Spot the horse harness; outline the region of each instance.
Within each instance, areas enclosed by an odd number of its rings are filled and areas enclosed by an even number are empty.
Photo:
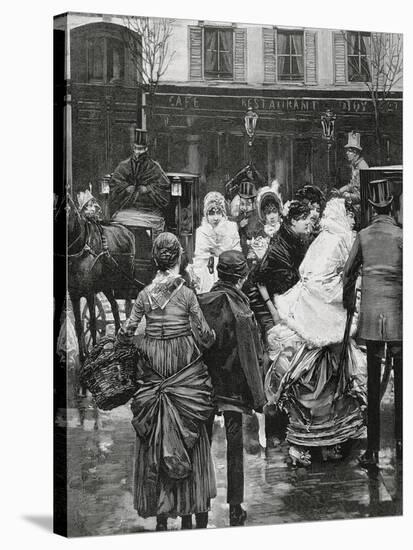
[[[105,258],[112,263],[112,267],[122,274],[125,279],[134,286],[144,288],[145,284],[135,278],[132,278],[121,269],[118,263],[110,253],[106,236],[104,235],[103,228],[100,224],[89,220],[85,220],[85,226],[86,232],[84,244],[81,250],[75,253],[67,254],[68,258],[79,258],[88,253],[94,257],[90,270],[92,270],[96,264],[100,259]],[[92,246],[90,241],[91,237],[90,224],[94,224],[97,228],[100,239],[101,248],[100,252],[96,251]],[[68,250],[79,239],[79,235],[68,247]],[[126,253],[123,255],[131,256],[131,254]]]

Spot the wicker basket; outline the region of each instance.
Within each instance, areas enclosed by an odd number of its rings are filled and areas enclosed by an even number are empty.
[[[145,354],[133,345],[117,345],[113,347],[115,337],[103,337],[91,351],[80,372],[81,381],[92,394],[98,407],[103,410],[110,410],[128,402],[137,389],[137,382],[145,369],[149,365],[149,361]]]

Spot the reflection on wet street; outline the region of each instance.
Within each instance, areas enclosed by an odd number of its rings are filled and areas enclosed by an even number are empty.
[[[380,453],[380,472],[372,478],[357,465],[357,458],[365,445],[364,441],[355,442],[345,459],[335,463],[325,463],[315,458],[311,467],[294,469],[288,463],[288,446],[265,450],[248,443],[257,436],[249,433],[244,425],[245,507],[248,513],[246,525],[258,525],[308,521],[398,515],[402,513],[401,483],[402,477],[401,461],[396,461],[392,437],[393,429],[393,395],[390,387],[385,397],[382,410],[382,449]],[[67,409],[68,441],[68,535],[73,536],[119,534],[155,530],[155,518],[144,520],[138,517],[133,508],[132,481],[133,475],[134,432],[131,423],[131,415],[128,405],[109,412],[95,412],[88,396],[81,404],[83,420],[81,425],[78,408]],[[226,451],[225,432],[218,418],[214,424],[213,451],[217,482],[217,497],[213,500],[208,527],[229,526],[228,507],[226,500]],[[169,529],[180,529],[180,518],[168,522]]]

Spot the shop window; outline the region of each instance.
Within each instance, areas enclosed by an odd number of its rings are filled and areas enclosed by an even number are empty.
[[[206,78],[221,79],[232,79],[233,75],[233,29],[205,28],[204,38],[205,42],[205,69],[204,73]]]
[[[371,45],[371,38],[369,33],[355,32],[347,32],[347,56],[348,78],[349,82],[367,82],[371,80],[370,68],[369,67],[369,56]]]
[[[88,40],[87,55],[87,68],[88,82],[95,83],[115,83],[124,79],[125,58],[124,53],[124,47],[121,41],[110,37],[100,36]]]
[[[278,80],[285,81],[304,81],[304,50],[303,43],[304,33],[301,31],[286,31],[278,30],[277,35],[277,68]]]

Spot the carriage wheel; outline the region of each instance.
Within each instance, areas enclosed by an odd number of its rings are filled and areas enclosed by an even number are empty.
[[[102,303],[99,297],[95,295],[95,304],[96,326],[96,341],[98,342],[102,336],[106,335],[106,314]],[[93,345],[92,340],[92,336],[90,328],[90,314],[87,302],[88,301],[84,300],[84,305],[82,311],[82,321],[84,337],[86,350],[89,351]]]

